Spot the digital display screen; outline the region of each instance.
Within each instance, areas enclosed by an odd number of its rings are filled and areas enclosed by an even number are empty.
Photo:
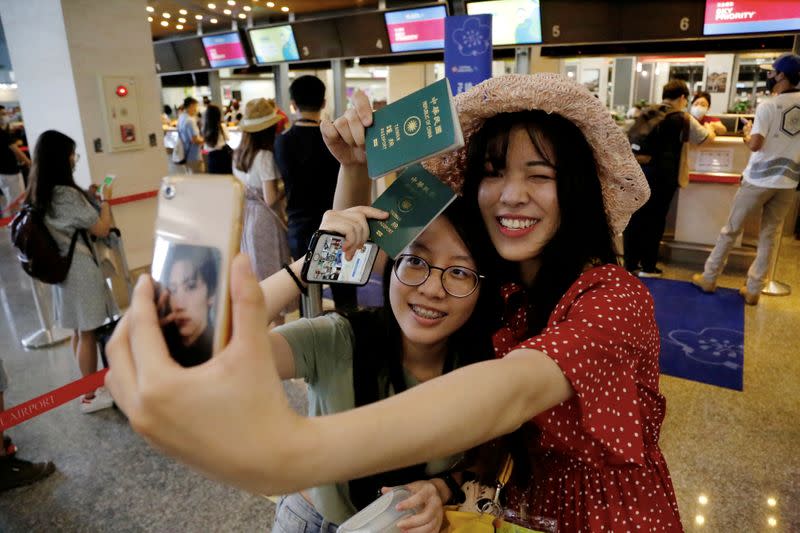
[[[315,21],[293,23],[292,26],[299,54],[300,60],[311,60],[337,58],[343,56],[341,44],[335,23],[332,19],[320,19]]]
[[[203,44],[200,38],[185,39],[172,41],[174,48],[183,71],[205,70],[209,69],[205,51]]]
[[[181,66],[172,43],[170,42],[161,43],[157,42],[154,45],[154,51],[157,73],[164,73],[181,72]]]
[[[289,61],[296,61],[300,59],[299,53],[291,25],[285,25],[262,28],[250,30],[250,38],[256,58],[257,62],[261,64],[282,62]]]
[[[344,57],[351,57],[389,54],[390,50],[384,17],[382,13],[376,12],[357,14],[335,19],[335,23],[340,40]]]
[[[541,43],[542,39],[540,12],[540,2],[536,0],[491,0],[489,1],[471,2],[467,3],[467,11],[468,15],[489,14],[493,15],[492,26],[492,44],[496,46]]]
[[[216,35],[210,35],[202,37],[202,40],[209,63],[212,68],[236,67],[247,66],[248,61],[238,32]]]
[[[443,5],[430,7],[390,12],[385,13],[385,20],[392,53],[440,49],[444,48],[444,22],[446,15],[446,7]]]
[[[796,31],[800,30],[800,3],[796,0],[730,0],[724,1],[706,0],[706,6],[704,22],[704,35],[721,35]]]

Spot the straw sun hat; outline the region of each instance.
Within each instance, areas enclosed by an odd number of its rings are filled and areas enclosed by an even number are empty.
[[[500,113],[535,110],[558,114],[575,124],[582,132],[593,152],[603,195],[605,209],[612,231],[617,235],[623,231],[631,216],[649,197],[650,191],[644,175],[633,154],[627,137],[612,119],[609,112],[597,98],[585,88],[563,76],[548,73],[531,75],[513,74],[492,78],[455,97],[455,101],[466,147],[426,161],[424,166],[455,190],[460,191],[463,185],[469,143],[473,135],[482,127],[486,120]]]
[[[276,124],[281,120],[281,116],[277,113],[277,109],[273,101],[262,98],[257,98],[247,102],[243,116],[238,125],[240,130],[244,132],[252,133],[264,130]]]

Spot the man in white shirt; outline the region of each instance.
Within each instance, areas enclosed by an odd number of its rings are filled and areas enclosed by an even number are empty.
[[[755,305],[767,280],[769,266],[775,249],[775,242],[783,222],[793,202],[800,177],[800,91],[796,88],[800,80],[800,55],[784,54],[775,61],[768,75],[767,86],[775,96],[759,105],[756,111],[754,124],[749,124],[745,127],[743,140],[753,153],[743,173],[743,179],[734,201],[727,224],[722,228],[717,242],[706,262],[704,272],[693,276],[693,283],[706,292],[714,292],[717,278],[724,268],[729,253],[737,237],[741,234],[746,217],[759,209],[762,214],[757,255],[748,272],[747,284],[739,290],[747,304]]]

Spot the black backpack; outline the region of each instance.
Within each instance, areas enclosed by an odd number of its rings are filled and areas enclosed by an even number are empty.
[[[89,243],[84,230],[76,230],[72,236],[67,256],[60,255],[58,244],[44,222],[44,211],[26,202],[14,218],[11,224],[11,241],[17,252],[18,259],[24,271],[33,278],[48,284],[58,284],[63,282],[67,277],[71,264],[78,235],[81,234],[91,252]]]
[[[673,107],[663,104],[656,104],[643,109],[628,132],[628,138],[630,142],[632,150],[638,162],[642,164],[649,163],[663,148],[660,144],[658,139],[659,127],[668,116],[677,113],[682,113],[684,112]],[[688,129],[688,120],[685,120],[686,129]]]

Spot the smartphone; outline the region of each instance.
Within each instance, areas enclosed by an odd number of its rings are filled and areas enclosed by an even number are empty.
[[[156,302],[160,324],[169,350],[173,358],[183,366],[195,366],[207,361],[227,344],[230,336],[230,312],[229,283],[231,262],[238,252],[241,237],[244,191],[241,182],[230,176],[191,175],[164,177],[159,190],[154,249],[151,274],[157,287]]]
[[[111,186],[113,182],[116,178],[116,175],[106,175],[103,181],[100,185],[98,190],[98,194],[100,198],[104,198],[103,193],[104,189]]]
[[[359,286],[364,285],[368,282],[378,251],[378,245],[368,240],[354,255],[350,261],[346,260],[343,248],[345,240],[344,236],[333,232],[317,231],[311,240],[302,271],[302,279],[308,283],[349,284]]]

